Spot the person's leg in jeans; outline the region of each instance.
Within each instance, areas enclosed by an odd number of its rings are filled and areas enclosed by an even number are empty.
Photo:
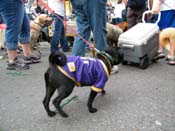
[[[19,10],[21,12],[23,12],[22,6],[22,2],[21,4],[20,1],[11,0],[8,2],[4,0],[1,3],[0,7],[0,11],[4,21],[7,26],[5,37],[5,43],[8,55],[9,63],[13,63],[15,61],[16,55],[17,51],[16,53],[18,41],[18,35],[20,31],[20,28],[22,24],[22,18],[17,22],[16,23],[17,19],[18,18],[16,18],[18,14]]]
[[[136,16],[137,17],[135,14],[134,10],[128,7],[127,12],[127,17],[128,29],[129,29],[135,25],[136,23],[136,18],[137,20]]]
[[[65,35],[64,31],[63,31],[61,39],[60,38],[61,47],[64,52],[68,52],[69,50],[69,48],[67,40],[65,36]]]
[[[60,41],[59,41],[61,36],[60,33],[61,35],[61,30],[60,21],[55,15],[54,18],[54,31],[53,36],[51,42],[51,51],[50,49],[51,53],[58,51],[58,46]]]
[[[106,22],[106,4],[107,0],[88,0],[88,4],[87,8],[88,10],[87,14],[88,12],[88,16],[90,19],[90,25],[92,29],[93,34],[95,42],[96,48],[101,51],[105,49],[107,46],[107,39]]]
[[[21,30],[18,38],[19,41],[22,46],[24,57],[24,62],[27,64],[37,63],[40,62],[40,56],[34,56],[32,53],[30,46],[30,21],[27,14],[25,9],[24,8],[24,12],[23,15],[24,13],[22,24]]]
[[[86,40],[88,41],[90,37],[91,31],[89,21],[89,19],[87,15],[87,8],[86,4],[87,6],[86,0],[71,0],[71,1],[74,11],[76,15],[76,19],[78,30],[77,28],[77,33]],[[75,38],[72,51],[72,55],[77,56],[85,56],[85,48],[87,45],[79,36],[75,36]]]
[[[0,12],[2,16],[4,21],[7,26],[5,37],[7,51],[8,55],[9,63],[8,65],[12,64],[13,66],[14,67],[10,69],[28,69],[28,66],[20,62],[16,63],[16,58],[18,41],[18,37],[20,32],[21,32],[22,26],[24,26],[24,24],[23,23],[25,12],[24,3],[23,5],[22,1],[10,0],[9,1],[3,0],[0,6]],[[23,32],[23,31],[27,29],[24,27],[22,33],[21,33],[20,37],[21,39],[22,37],[21,42],[25,42],[26,44],[23,49],[24,51],[24,55],[28,57],[31,56],[31,52],[29,44],[30,36],[30,27],[28,31],[29,31],[28,34],[24,33]]]
[[[135,11],[137,17],[136,20],[136,24],[139,23],[143,22],[142,21],[142,16],[144,12],[145,10],[146,12],[146,8],[143,8]]]
[[[20,33],[18,37],[20,39],[18,39],[22,46],[24,55],[26,57],[31,57],[29,56],[33,53],[32,52],[30,48],[30,43],[29,45],[30,41],[30,21],[26,12],[24,8],[23,13],[22,11],[18,13],[21,13],[21,17],[23,14],[22,24]]]
[[[67,40],[65,36],[65,34],[64,25],[62,23],[62,28],[63,26],[62,30],[60,40],[61,47],[64,52],[68,52],[69,50],[69,48]]]
[[[60,42],[62,47],[63,45],[63,49],[67,47],[66,46],[68,47],[68,45],[65,38],[64,32],[64,26],[62,21],[56,16],[54,16],[54,32],[51,43],[51,51],[52,53],[58,51],[58,46]],[[63,20],[63,16],[59,16],[62,20]],[[62,38],[63,36],[64,38]]]

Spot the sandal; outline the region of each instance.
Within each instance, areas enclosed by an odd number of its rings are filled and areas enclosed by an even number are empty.
[[[175,65],[175,61],[174,58],[169,58],[167,57],[166,59],[168,64],[171,65]]]
[[[24,57],[23,59],[25,64],[30,64],[39,63],[40,62],[40,58],[42,57],[38,56],[31,55],[30,57]]]

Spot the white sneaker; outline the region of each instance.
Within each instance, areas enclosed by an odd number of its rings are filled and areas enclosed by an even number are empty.
[[[111,74],[119,73],[118,72],[119,69],[117,65],[113,66],[113,67],[111,71]]]

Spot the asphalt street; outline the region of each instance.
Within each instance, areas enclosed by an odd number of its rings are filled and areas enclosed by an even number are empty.
[[[41,43],[42,59],[41,63],[30,65],[31,69],[24,71],[12,71],[6,70],[6,64],[7,58],[0,59],[0,131],[175,131],[175,67],[167,65],[163,60],[152,64],[145,70],[140,69],[135,65],[119,65],[119,73],[111,75],[109,80],[106,84],[105,88],[107,93],[105,96],[98,95],[94,102],[94,106],[98,108],[98,112],[93,114],[89,113],[86,105],[90,90],[89,87],[74,88],[73,93],[62,103],[66,105],[62,108],[69,114],[69,118],[62,118],[58,113],[54,118],[48,117],[43,107],[42,102],[45,92],[44,73],[48,67],[49,43]],[[51,103],[51,107],[54,111],[55,109]],[[69,55],[70,51],[66,54]],[[53,95],[55,96],[57,92]]]

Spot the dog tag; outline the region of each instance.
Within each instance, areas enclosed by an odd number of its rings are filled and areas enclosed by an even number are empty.
[[[76,70],[75,63],[74,62],[71,62],[67,63],[68,68],[70,72],[75,72]]]

